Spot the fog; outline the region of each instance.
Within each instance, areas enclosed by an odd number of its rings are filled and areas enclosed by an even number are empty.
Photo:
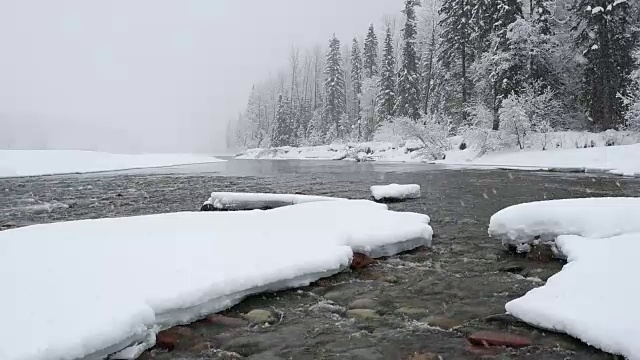
[[[252,84],[261,80],[287,64],[290,47],[326,43],[334,31],[345,42],[356,36],[364,36],[369,22],[380,24],[384,15],[398,13],[402,8],[403,0],[39,0],[0,0],[0,148],[77,149],[119,152],[217,152],[225,150],[226,121],[243,109]]]

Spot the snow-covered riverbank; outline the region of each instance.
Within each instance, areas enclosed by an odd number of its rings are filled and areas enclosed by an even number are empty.
[[[551,134],[547,150],[539,150],[541,145],[522,150],[516,149],[508,149],[479,156],[479,151],[472,146],[460,151],[461,137],[454,137],[449,140],[452,150],[439,152],[427,149],[418,141],[407,141],[398,146],[388,142],[376,142],[337,144],[308,147],[285,147],[269,149],[250,149],[237,156],[236,159],[301,160],[340,160],[420,163],[433,163],[460,166],[478,166],[495,168],[550,169],[571,169],[581,171],[601,171],[620,175],[635,176],[640,175],[640,162],[636,159],[640,151],[640,144],[633,144],[637,139],[629,134],[614,132],[597,134],[567,132]],[[618,146],[607,146],[607,144],[625,144]],[[438,157],[444,158],[437,161]]]
[[[137,155],[104,153],[100,152],[68,150],[0,150],[0,177],[32,176],[77,173],[84,173],[156,167],[163,167],[190,164],[218,162],[225,161],[214,157],[202,155],[182,154],[141,154]]]

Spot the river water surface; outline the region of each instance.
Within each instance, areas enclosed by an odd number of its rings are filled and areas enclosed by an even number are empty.
[[[295,193],[369,199],[369,186],[393,183],[421,184],[423,197],[419,200],[390,204],[392,210],[418,212],[430,215],[435,233],[432,249],[421,249],[380,261],[364,270],[344,273],[300,289],[251,297],[224,314],[235,318],[254,309],[269,310],[277,321],[269,326],[242,326],[237,328],[201,322],[180,329],[178,345],[173,352],[154,351],[146,353],[143,358],[170,359],[223,359],[240,357],[254,359],[422,359],[475,359],[483,355],[469,348],[465,339],[471,333],[484,330],[521,334],[533,340],[534,345],[523,349],[507,349],[483,356],[498,359],[615,359],[612,355],[602,353],[569,337],[532,328],[503,315],[504,304],[537,286],[562,268],[559,262],[535,262],[507,253],[499,242],[486,236],[489,218],[498,210],[517,203],[547,199],[612,196],[640,196],[640,180],[598,175],[490,170],[465,170],[426,165],[304,161],[231,161],[224,163],[94,174],[0,179],[0,229],[49,222],[106,217],[140,215],[179,211],[197,211],[212,191]],[[379,315],[368,319],[352,319],[345,314],[349,304],[360,298]],[[203,346],[221,350],[203,351]],[[237,266],[253,266],[240,261]]]

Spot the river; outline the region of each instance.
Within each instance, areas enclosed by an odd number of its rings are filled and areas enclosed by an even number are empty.
[[[490,215],[507,206],[528,201],[564,198],[614,196],[640,196],[640,180],[612,176],[493,170],[463,170],[429,165],[304,161],[231,161],[224,163],[94,174],[0,179],[0,226],[5,228],[58,221],[198,210],[211,191],[296,193],[367,199],[370,185],[397,183],[421,184],[423,197],[419,200],[390,204],[392,210],[418,212],[430,215],[435,233],[433,249],[421,249],[380,261],[364,270],[344,273],[300,289],[251,297],[225,313],[234,318],[253,309],[268,309],[279,321],[267,327],[232,327],[200,322],[180,330],[178,347],[171,353],[149,352],[143,358],[170,359],[225,359],[233,353],[252,359],[391,359],[427,359],[475,359],[478,355],[468,348],[465,338],[471,333],[484,330],[521,334],[533,340],[534,345],[523,349],[506,349],[489,356],[496,359],[608,359],[612,357],[566,336],[535,329],[504,316],[504,303],[524,294],[560,270],[561,262],[533,262],[506,252],[499,242],[486,236]],[[364,299],[380,316],[367,320],[351,320],[344,313],[350,302]],[[225,350],[202,352],[203,344]],[[253,265],[239,262],[238,267]]]

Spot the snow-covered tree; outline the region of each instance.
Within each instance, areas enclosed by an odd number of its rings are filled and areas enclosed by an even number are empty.
[[[634,55],[636,62],[636,68],[631,76],[631,83],[628,96],[624,100],[626,104],[629,108],[626,114],[626,126],[630,129],[636,131],[640,131],[640,49],[637,49]]]
[[[470,83],[469,68],[474,59],[473,44],[471,40],[472,30],[470,22],[474,5],[474,0],[443,0],[440,10],[441,18],[440,24],[441,30],[441,48],[438,61],[449,75],[450,82],[444,82],[439,88],[455,88],[459,92],[447,100],[449,112],[453,114],[458,114],[460,118],[459,122],[464,122],[466,118],[466,109],[468,105]]]
[[[423,6],[420,19],[419,32],[418,30],[421,58],[420,70],[421,72],[421,84],[422,112],[425,114],[433,114],[436,110],[434,103],[434,97],[433,95],[436,90],[437,82],[437,77],[444,76],[440,72],[440,67],[437,61],[437,53],[439,45],[440,33],[439,21],[440,19],[438,12],[440,4],[440,0],[433,0]]]
[[[343,135],[343,131],[341,127],[341,122],[342,116],[345,112],[346,108],[346,90],[344,73],[342,67],[342,59],[340,46],[340,42],[334,33],[333,37],[330,41],[329,49],[326,58],[324,90],[325,88],[325,95],[324,118],[326,122],[326,129],[333,129],[331,133],[340,139]]]
[[[575,27],[577,34],[577,45],[582,49],[586,64],[583,73],[583,100],[594,129],[601,130],[614,129],[623,124],[626,107],[622,98],[628,95],[627,91],[631,80],[630,76],[634,66],[632,54],[633,48],[636,42],[636,35],[630,24],[631,6],[628,1],[592,0],[579,0],[575,10],[576,15],[579,19]]]
[[[379,48],[377,35],[376,35],[374,26],[375,25],[371,24],[368,30],[365,40],[364,45],[363,62],[364,78],[371,78],[374,76],[378,75],[378,56]]]
[[[378,76],[374,76],[370,78],[367,78],[363,81],[363,85],[361,99],[361,106],[360,117],[358,125],[362,140],[369,141],[373,140],[374,133],[382,123],[377,111],[378,95],[380,92],[380,88],[379,84],[380,80]]]
[[[282,95],[280,95],[278,101],[278,105],[275,117],[275,121],[271,141],[271,146],[277,147],[294,145],[294,129],[292,121],[291,106],[290,100]]]
[[[403,43],[402,62],[398,78],[397,102],[395,112],[399,116],[407,117],[415,121],[421,118],[420,108],[421,110],[419,60],[416,48],[417,24],[415,7],[420,5],[419,0],[405,0],[405,8],[403,12],[405,15],[405,26],[403,30]]]
[[[363,75],[362,70],[363,63],[362,62],[362,56],[360,46],[358,40],[354,37],[353,42],[351,56],[351,80],[352,88],[353,110],[352,118],[354,124],[359,124],[361,106],[360,99],[362,92]],[[359,128],[353,129],[357,134],[358,139],[361,135]]]
[[[382,66],[379,84],[380,92],[378,98],[378,115],[382,120],[387,120],[394,116],[394,111],[396,103],[396,73],[395,68],[396,64],[393,44],[393,37],[391,29],[387,29],[385,39],[383,50]]]

